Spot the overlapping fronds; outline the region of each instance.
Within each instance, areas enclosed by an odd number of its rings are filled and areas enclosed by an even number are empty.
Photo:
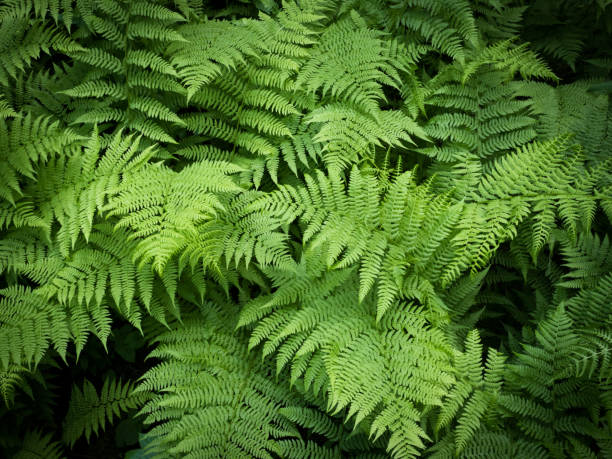
[[[193,0],[7,0],[0,5],[0,392],[0,448],[10,457],[62,457],[62,443],[78,456],[89,441],[141,444],[125,457],[332,458],[612,457],[610,430],[612,407],[612,251],[610,247],[612,212],[612,111],[610,103],[612,2],[565,0],[308,0],[209,2]],[[62,432],[53,431],[59,413],[67,413]],[[61,387],[76,382],[71,395]]]

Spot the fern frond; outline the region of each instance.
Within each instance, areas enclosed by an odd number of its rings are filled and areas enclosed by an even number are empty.
[[[430,117],[425,129],[426,133],[432,137],[447,142],[444,149],[420,149],[423,153],[441,158],[444,162],[461,160],[466,149],[482,159],[493,157],[521,146],[535,138],[536,132],[533,127],[536,120],[528,114],[529,101],[520,100],[515,96],[513,87],[509,85],[499,72],[484,71],[477,74],[473,79],[463,83],[454,68],[447,68],[446,72],[441,74],[430,82],[429,94],[425,99],[425,107],[431,106],[442,113]]]
[[[69,328],[66,309],[57,304],[46,300],[44,296],[26,287],[14,286],[3,289],[0,301],[0,360],[3,369],[8,369],[10,364],[30,367],[39,363],[50,345],[65,359],[67,342],[75,335]]]
[[[185,21],[182,16],[156,1],[138,1],[128,3],[112,0],[91,3],[81,11],[83,20],[91,31],[90,44],[86,49],[74,53],[74,60],[78,62],[73,71],[85,76],[84,80],[71,88],[66,88],[61,92],[74,98],[83,98],[86,102],[81,113],[74,111],[71,115],[73,124],[103,124],[111,120],[154,140],[161,142],[177,143],[169,132],[173,123],[184,125],[176,113],[181,103],[177,100],[173,100],[169,94],[185,92],[179,82],[177,69],[164,56],[161,50],[177,42],[186,42],[185,38],[177,31],[179,23]]]
[[[6,406],[9,407],[14,403],[16,389],[22,386],[27,387],[24,378],[24,374],[28,373],[28,369],[24,367],[12,365],[9,365],[6,369],[0,370],[0,394]]]
[[[0,197],[14,204],[17,196],[22,194],[20,181],[23,177],[34,180],[34,165],[40,161],[46,161],[63,153],[67,153],[80,144],[83,138],[70,129],[61,128],[59,122],[47,117],[36,117],[28,113],[24,116],[15,119],[8,122],[4,120],[0,120],[0,147],[2,151],[0,158],[0,169],[3,179],[0,188]]]
[[[38,167],[36,181],[28,186],[26,190],[30,200],[37,206],[37,212],[27,220],[38,226],[50,228],[56,220],[61,226],[57,234],[61,252],[67,257],[69,249],[74,247],[80,232],[88,239],[94,218],[105,202],[111,188],[115,186],[121,175],[139,167],[156,152],[152,147],[139,152],[139,141],[131,136],[124,136],[119,130],[104,150],[97,132],[95,129],[87,142],[83,142],[80,137],[68,147],[63,147],[65,139],[72,139],[73,133],[69,131],[55,143],[49,142],[49,148],[59,156],[50,158]],[[44,141],[35,150],[32,146],[30,155],[45,154]],[[29,207],[29,200],[17,202],[17,208],[22,212]],[[58,153],[66,149],[65,155]]]
[[[62,459],[64,455],[62,446],[60,442],[52,440],[52,434],[44,434],[39,431],[28,431],[24,437],[22,447],[13,457],[17,459],[32,459],[38,457],[42,457],[52,459]]]
[[[247,354],[244,338],[240,335],[234,335],[231,330],[231,318],[211,304],[205,310],[207,323],[211,326],[205,334],[201,333],[202,319],[196,317],[186,320],[182,328],[171,333],[162,334],[158,339],[159,346],[151,355],[163,360],[146,373],[136,393],[156,392],[141,411],[146,416],[146,422],[155,424],[147,434],[150,440],[147,448],[155,456],[197,454],[203,457],[235,456],[252,457],[266,457],[272,452],[279,454],[283,450],[279,441],[300,437],[299,432],[281,410],[300,406],[299,398],[285,385],[274,384],[269,378],[269,367],[255,356]]]
[[[32,67],[35,60],[41,57],[41,52],[51,55],[51,50],[70,55],[83,50],[81,46],[70,38],[66,32],[54,26],[39,20],[31,20],[26,15],[22,16],[5,17],[0,24],[0,52],[3,56],[0,65],[0,83],[4,86],[9,86],[11,80],[17,78],[19,74]]]
[[[612,253],[610,249],[610,242],[607,234],[601,239],[598,234],[588,233],[582,233],[574,243],[567,234],[561,234],[560,242],[563,256],[566,261],[564,265],[570,271],[564,275],[564,281],[559,285],[575,288],[595,286],[600,280],[604,276],[612,270]]]
[[[457,355],[455,365],[457,373],[457,381],[449,393],[440,411],[436,424],[436,430],[449,426],[452,421],[457,418],[453,436],[456,446],[456,451],[459,455],[477,437],[486,413],[494,406],[501,389],[504,369],[504,357],[494,350],[489,350],[485,369],[482,368],[482,347],[479,334],[475,329],[468,333],[465,343],[465,351]]]
[[[465,57],[465,48],[469,45],[475,45],[479,39],[472,9],[467,1],[459,0],[453,0],[448,2],[438,1],[410,0],[395,0],[391,2],[389,16],[387,20],[387,26],[396,33],[403,30],[412,32],[418,37],[432,44],[434,48],[459,61],[463,61]]]
[[[517,71],[523,79],[540,78],[544,78],[553,80],[557,80],[557,78],[545,62],[529,49],[527,44],[514,45],[512,40],[506,40],[494,44],[481,50],[474,59],[467,63],[463,71],[462,82],[465,83],[476,71],[480,67],[484,65],[490,65],[495,69],[507,72],[511,78]]]
[[[63,425],[63,440],[72,447],[83,434],[88,442],[93,433],[95,437],[106,428],[107,424],[112,424],[115,417],[121,416],[122,412],[138,408],[145,402],[144,394],[134,393],[134,384],[129,381],[125,384],[113,378],[106,378],[99,394],[91,382],[85,378],[82,389],[75,385],[72,390],[69,406]]]
[[[335,414],[346,408],[348,418],[354,417],[356,425],[372,416],[371,434],[375,439],[388,430],[391,435],[387,448],[392,455],[400,457],[414,455],[423,445],[426,434],[418,427],[419,411],[417,406],[437,404],[453,379],[448,372],[448,355],[443,337],[429,328],[425,313],[419,308],[405,306],[385,315],[377,326],[375,303],[368,299],[358,303],[358,287],[349,281],[330,292],[324,277],[306,291],[299,293],[300,307],[291,306],[295,299],[290,298],[276,300],[273,310],[257,323],[252,333],[251,346],[263,341],[265,353],[275,352],[291,365],[292,379],[306,376],[305,371],[317,361],[321,361],[329,382],[327,386],[328,410]],[[427,381],[428,390],[423,390],[417,381]],[[428,362],[414,360],[417,354]],[[240,323],[245,323],[247,318],[243,317]],[[427,328],[428,334],[421,334]],[[357,280],[354,273],[351,278]]]
[[[191,99],[198,91],[223,73],[224,69],[234,69],[239,64],[244,62],[245,56],[257,55],[265,44],[247,24],[236,24],[226,21],[209,21],[203,24],[181,26],[180,32],[187,42],[183,43],[179,42],[171,45],[169,53],[172,57],[171,63],[187,89],[187,99]]]
[[[132,174],[125,176],[122,182],[114,191],[114,195],[104,209],[111,215],[122,216],[117,227],[126,227],[132,230],[131,238],[139,241],[133,256],[140,261],[140,266],[151,261],[155,270],[161,274],[168,260],[184,246],[189,233],[196,231],[197,226],[214,218],[219,210],[223,209],[222,203],[213,193],[236,193],[241,189],[229,175],[240,171],[239,167],[223,162],[200,161],[183,169],[179,174],[162,165],[152,165]]]

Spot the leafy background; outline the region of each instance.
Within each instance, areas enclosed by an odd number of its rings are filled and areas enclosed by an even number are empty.
[[[604,0],[303,0],[297,1],[93,0],[7,0],[0,2],[0,332],[0,449],[5,457],[127,457],[254,457],[259,458],[394,457],[612,458],[612,252],[609,233],[612,214],[612,49],[612,2]]]

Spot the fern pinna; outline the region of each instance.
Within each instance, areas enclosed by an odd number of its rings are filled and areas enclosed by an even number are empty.
[[[610,103],[612,3],[608,1],[430,0],[313,0],[202,2],[191,0],[11,0],[0,3],[0,295],[0,449],[5,457],[77,457],[96,451],[106,457],[400,458],[431,457],[603,458],[612,456],[612,233],[612,107]]]

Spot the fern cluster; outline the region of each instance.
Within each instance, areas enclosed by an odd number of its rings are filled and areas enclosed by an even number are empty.
[[[309,0],[209,2],[190,0],[9,0],[0,4],[0,396],[0,448],[7,457],[62,457],[115,436],[115,455],[138,443],[125,457],[329,458],[471,458],[475,457],[596,458],[612,457],[612,107],[610,96],[612,1],[486,0]]]

